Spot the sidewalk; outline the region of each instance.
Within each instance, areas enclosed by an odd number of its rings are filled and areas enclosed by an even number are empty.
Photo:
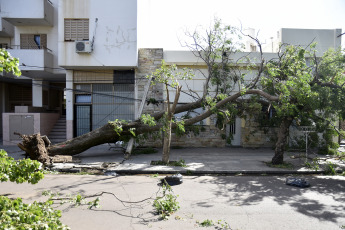
[[[90,149],[73,157],[77,163],[54,163],[52,170],[71,172],[83,172],[104,173],[109,175],[114,174],[151,174],[155,173],[164,174],[180,173],[185,174],[282,174],[292,174],[323,173],[322,168],[318,171],[312,170],[305,168],[305,153],[294,152],[285,154],[285,162],[290,163],[294,168],[275,168],[267,166],[266,162],[270,162],[274,154],[273,149],[265,148],[251,149],[226,147],[222,148],[193,148],[171,149],[170,156],[170,161],[175,161],[184,160],[187,167],[167,166],[161,166],[151,165],[151,161],[156,161],[161,160],[161,148],[157,153],[149,154],[134,155],[128,160],[124,161],[123,152],[119,149],[110,149],[108,144],[104,144]],[[0,146],[6,150],[10,156],[16,159],[24,158],[23,153],[17,146],[4,147]],[[344,162],[336,162],[341,168],[345,168]],[[318,156],[329,161],[332,159],[326,159],[326,156]]]

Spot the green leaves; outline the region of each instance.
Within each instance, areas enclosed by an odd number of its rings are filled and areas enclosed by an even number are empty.
[[[7,154],[4,150],[0,149],[0,182],[11,181],[11,182],[22,183],[27,182],[33,184],[35,184],[44,177],[43,173],[41,172],[42,166],[40,162],[29,159],[25,159],[16,161],[12,158],[7,156]]]
[[[315,99],[316,93],[312,91],[311,83],[314,78],[312,70],[307,64],[306,54],[310,55],[310,51],[307,51],[301,47],[297,46],[285,46],[283,49],[283,53],[279,55],[279,60],[273,60],[266,64],[266,75],[262,78],[261,83],[266,92],[279,96],[279,102],[273,104],[277,112],[278,116],[282,117],[285,116],[294,116],[300,112],[300,109],[309,104]]]
[[[161,68],[157,69],[152,75],[147,77],[152,77],[153,81],[152,80],[152,85],[154,85],[158,83],[162,83],[166,85],[168,85],[174,88],[178,86],[179,84],[179,80],[191,80],[194,75],[191,69],[186,68],[178,69],[178,68],[175,64],[173,65],[167,65],[163,59],[162,62]]]
[[[112,125],[113,125],[114,129],[114,130],[119,137],[122,132],[123,130],[122,126],[124,122],[125,123],[127,122],[123,120],[121,121],[117,119],[114,121],[109,121],[108,123]]]
[[[21,75],[21,72],[19,68],[19,60],[16,58],[12,57],[8,51],[4,49],[0,49],[0,69],[1,73],[3,71],[14,74],[14,75],[19,76]]]
[[[41,229],[64,230],[70,229],[61,223],[59,219],[61,216],[61,211],[55,210],[50,206],[54,203],[49,200],[45,202],[35,202],[31,204],[24,204],[20,198],[13,200],[3,196],[0,196],[0,229],[24,229],[22,230],[30,229]],[[41,171],[42,166],[40,162],[27,159],[15,161],[13,158],[9,157],[5,151],[1,149],[0,152],[0,181],[2,182],[9,181],[19,183],[27,182],[33,184],[35,184],[44,177],[43,173]]]
[[[164,181],[162,185],[163,189],[163,197],[157,197],[154,201],[153,205],[157,213],[165,220],[169,218],[169,216],[180,208],[179,203],[177,200],[178,195],[173,194],[173,192],[170,186]]]
[[[154,118],[149,115],[151,114],[142,114],[140,119],[142,123],[143,123],[150,126],[151,127],[155,126],[156,124],[155,120]]]
[[[66,226],[62,224],[59,220],[61,216],[61,211],[57,210],[54,210],[51,206],[53,202],[49,200],[45,202],[35,202],[31,204],[24,204],[20,198],[13,200],[3,196],[0,196],[0,229],[20,229],[27,230],[25,229],[60,230],[64,230],[71,229]]]

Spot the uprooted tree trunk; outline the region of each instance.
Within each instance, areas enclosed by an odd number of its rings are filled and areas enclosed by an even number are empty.
[[[90,132],[58,144],[47,146],[42,138],[42,136],[38,134],[30,135],[22,135],[23,143],[17,145],[29,155],[31,159],[35,159],[45,164],[49,164],[49,157],[57,155],[67,155],[72,156],[83,152],[92,147],[106,143],[113,143],[120,140],[120,138],[128,137],[132,135],[130,130],[134,128],[136,136],[145,133],[157,131],[161,129],[162,125],[157,124],[156,126],[151,127],[142,123],[138,120],[127,124],[122,124],[122,132],[118,134],[115,130],[114,124],[110,123]],[[241,92],[236,93],[218,102],[215,106],[216,108],[220,108],[229,103],[233,102],[244,94],[255,94],[264,97],[270,101],[277,101],[278,97],[273,96],[260,90],[253,89],[251,90],[247,90],[245,93]],[[176,107],[174,114],[195,109],[201,107],[204,102],[202,99],[198,100],[198,101]],[[184,125],[191,125],[205,119],[213,114],[210,108],[207,111],[197,116],[184,121]],[[165,110],[151,115],[155,120],[159,120],[165,113]],[[176,124],[172,124],[172,128],[176,128]]]
[[[46,147],[48,144],[43,137],[39,134],[27,135],[23,135],[18,133],[14,133],[20,136],[23,140],[23,144],[19,143],[18,146],[21,149],[26,152],[26,153],[30,158],[30,159],[39,161],[43,163],[44,164],[49,164],[50,162],[50,158],[47,151]]]

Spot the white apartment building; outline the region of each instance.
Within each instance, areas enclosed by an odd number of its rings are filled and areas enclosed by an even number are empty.
[[[12,56],[19,58],[23,77],[16,78],[7,74],[1,78],[0,113],[7,113],[2,118],[1,127],[4,144],[15,144],[19,138],[12,132],[50,134],[58,118],[66,113],[66,129],[61,140],[82,134],[101,126],[105,123],[116,118],[123,119],[134,119],[134,101],[135,95],[134,84],[135,70],[138,66],[137,29],[137,0],[131,0],[124,1],[116,0],[0,0],[1,29],[0,34],[0,46],[8,49]]]

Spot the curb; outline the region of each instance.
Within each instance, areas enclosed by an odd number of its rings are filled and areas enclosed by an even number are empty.
[[[178,170],[171,170],[167,171],[163,170],[110,170],[112,171],[107,171],[104,173],[108,173],[113,172],[117,174],[127,174],[131,175],[144,174],[175,174],[179,173],[183,175],[285,175],[289,174],[300,175],[305,175],[322,174],[324,173],[323,169],[322,171],[285,171],[287,170],[281,171],[261,171],[255,170],[251,171],[247,170],[231,171],[224,170],[216,171],[200,171]]]
[[[106,170],[102,169],[90,168],[92,170],[97,170],[102,174],[110,176],[124,174],[128,175],[151,174],[175,174],[179,173],[183,175],[229,175],[233,176],[240,175],[290,175],[309,175],[322,174],[326,172],[324,170],[312,171],[302,171],[280,170],[234,170],[235,171],[227,170],[207,170],[201,171],[195,170],[197,171],[187,170],[127,170],[123,169],[119,170],[114,169],[112,170]],[[55,171],[67,173],[79,173],[83,172],[83,169],[78,167],[74,167],[72,168],[66,168],[55,170]]]

